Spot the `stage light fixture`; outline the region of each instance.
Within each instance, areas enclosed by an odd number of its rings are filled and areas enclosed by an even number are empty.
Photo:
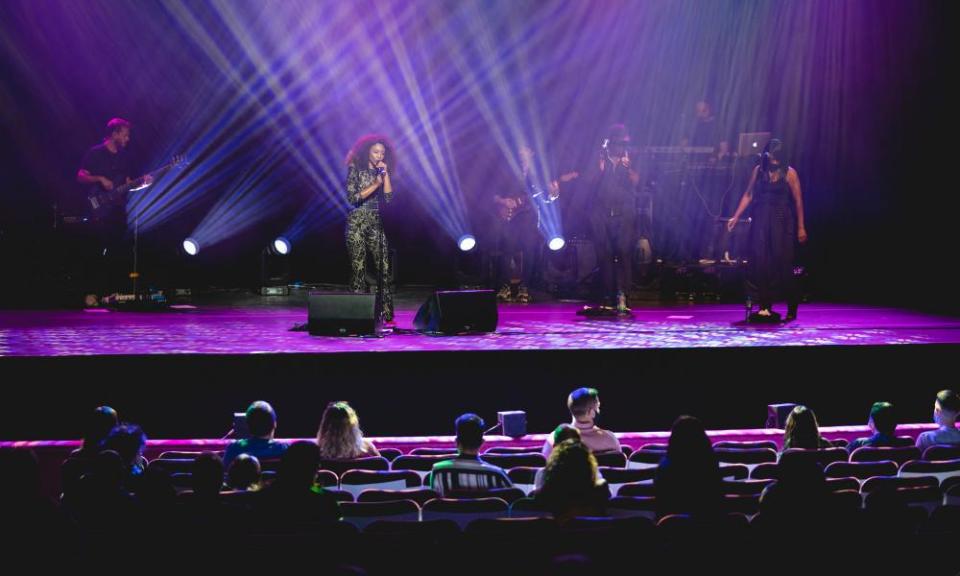
[[[200,246],[197,240],[191,237],[185,238],[182,243],[182,248],[185,253],[190,256],[196,256],[199,252]]]
[[[275,254],[283,256],[288,255],[292,247],[290,242],[286,237],[280,236],[273,240],[272,246],[272,250]]]
[[[464,234],[458,241],[458,245],[461,251],[467,252],[475,248],[477,242],[476,241],[475,237],[469,234]]]

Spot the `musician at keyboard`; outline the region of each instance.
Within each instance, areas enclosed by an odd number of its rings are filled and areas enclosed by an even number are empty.
[[[689,139],[689,145],[693,147],[708,147],[715,148],[721,139],[721,132],[719,126],[719,122],[714,115],[710,103],[705,100],[700,100],[695,105],[694,118],[695,116],[695,123]]]

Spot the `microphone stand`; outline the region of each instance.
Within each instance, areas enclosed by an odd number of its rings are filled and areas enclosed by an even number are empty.
[[[630,175],[630,167],[623,164],[624,160],[629,158],[628,144],[624,143],[625,147],[623,153],[619,156],[619,160],[615,163],[612,159],[606,140],[602,148],[606,161],[610,168],[610,178],[614,179],[615,185],[619,186],[624,184],[625,179],[629,182],[628,186],[634,191],[630,194],[635,198],[635,191],[632,182],[629,181]],[[619,254],[615,247],[613,258],[610,264],[613,268],[614,289],[616,288],[615,300],[613,304],[616,316],[620,314],[619,305],[619,300],[621,295],[625,296],[629,290],[629,286],[624,286],[624,292],[617,288],[624,280],[621,276],[620,265],[621,259],[630,256],[626,254]],[[618,225],[617,236],[623,232]]]
[[[615,173],[616,165],[610,155],[609,140],[604,140],[600,147],[601,159],[604,163],[600,179],[597,183],[598,186],[602,186],[601,182],[606,178],[616,178],[621,175]],[[586,306],[581,310],[577,311],[577,315],[586,316],[607,316],[615,313],[606,309],[602,300],[599,306]],[[614,253],[613,260],[610,264],[613,268],[614,280],[615,287],[618,279],[617,261],[617,257]],[[603,240],[599,238],[594,238],[594,242],[599,242]],[[610,294],[606,294],[603,298],[608,298]],[[614,309],[617,303],[614,301]]]
[[[379,204],[381,199],[385,208],[385,193],[383,189],[384,184],[381,182],[378,192],[378,208],[377,212],[378,224],[378,251],[377,274],[377,293],[376,297],[377,313],[381,328],[385,320],[384,293],[385,289],[384,264],[388,257],[385,250],[385,234],[383,224],[383,220]],[[379,169],[378,170],[378,177],[386,174]]]

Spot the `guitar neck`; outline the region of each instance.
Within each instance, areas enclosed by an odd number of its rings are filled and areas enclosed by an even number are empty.
[[[114,188],[108,191],[104,190],[98,186],[94,186],[90,194],[91,197],[95,197],[101,202],[119,198],[142,185],[148,176],[156,179],[176,165],[176,163],[172,162],[145,174],[129,182],[125,182],[121,184],[115,183]]]
[[[143,184],[143,183],[148,176],[156,179],[174,167],[175,163],[169,163],[164,165],[135,179],[128,183],[126,183],[115,189],[121,193],[129,191]]]

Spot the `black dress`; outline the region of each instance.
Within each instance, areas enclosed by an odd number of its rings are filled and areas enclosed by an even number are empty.
[[[595,194],[590,212],[590,225],[600,270],[603,287],[603,302],[615,304],[618,293],[628,293],[632,282],[632,256],[635,239],[636,213],[635,187],[630,179],[628,169],[608,165],[606,170],[598,172],[594,177]]]
[[[751,232],[751,253],[749,271],[750,290],[755,293],[760,309],[769,309],[778,296],[786,299],[789,307],[795,310],[799,297],[793,272],[795,240],[797,234],[795,210],[790,188],[786,178],[787,170],[783,169],[773,173],[763,172],[759,174],[754,193]],[[777,179],[772,182],[771,176]]]

